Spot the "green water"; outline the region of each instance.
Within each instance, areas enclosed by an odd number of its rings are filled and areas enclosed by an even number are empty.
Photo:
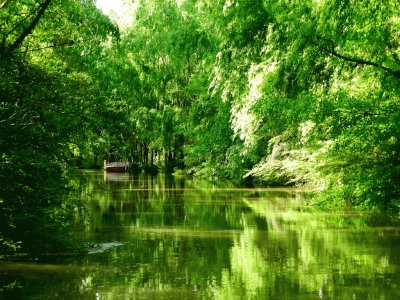
[[[397,220],[389,217],[346,212],[330,213],[303,211],[303,192],[287,189],[238,188],[225,183],[211,184],[199,180],[157,176],[133,176],[90,172],[91,181],[83,193],[90,214],[85,234],[79,234],[81,241],[97,245],[86,255],[31,258],[22,262],[0,262],[0,289],[4,299],[363,299],[400,299],[400,226]]]

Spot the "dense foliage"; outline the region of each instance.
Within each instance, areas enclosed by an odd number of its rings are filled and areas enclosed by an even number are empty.
[[[400,9],[396,0],[381,1],[315,0],[299,1],[273,0],[183,0],[139,1],[132,25],[120,34],[116,25],[96,9],[93,1],[28,0],[24,1],[3,1],[0,5],[0,96],[0,215],[1,243],[16,247],[9,239],[25,241],[33,236],[25,228],[35,228],[35,233],[46,233],[40,226],[51,221],[59,228],[71,224],[78,205],[66,200],[71,188],[69,177],[71,166],[90,167],[100,166],[103,159],[130,161],[133,170],[183,171],[211,178],[226,178],[241,181],[247,178],[258,179],[269,185],[304,184],[323,191],[318,197],[326,204],[350,204],[367,208],[398,209],[400,197],[399,112],[400,48]]]
[[[125,94],[120,94],[127,105],[130,124],[124,143],[131,152],[124,155],[149,164],[164,165],[168,171],[183,169],[187,172],[208,177],[228,178],[240,181],[246,178],[257,178],[270,185],[305,184],[325,191],[320,198],[326,203],[349,203],[353,205],[384,209],[397,207],[399,198],[399,108],[400,48],[399,41],[400,27],[399,10],[394,1],[379,2],[321,1],[204,1],[165,1],[141,1],[133,25],[123,38],[118,50],[124,59],[122,69],[135,75],[129,77]]]
[[[25,250],[34,251],[54,251],[55,244],[61,250],[71,245],[65,231],[76,223],[82,211],[76,193],[76,183],[70,180],[74,170],[70,168],[76,162],[80,147],[85,147],[86,141],[92,130],[95,118],[93,106],[98,105],[96,91],[96,82],[85,72],[87,61],[84,51],[93,56],[99,55],[99,42],[113,36],[118,32],[116,27],[96,9],[91,1],[35,1],[6,1],[1,5],[0,52],[0,167],[0,250],[14,250],[23,245]]]

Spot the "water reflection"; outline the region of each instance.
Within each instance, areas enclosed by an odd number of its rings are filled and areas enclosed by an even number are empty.
[[[129,181],[129,173],[117,173],[103,172],[104,183],[105,182],[118,181],[122,181],[124,182]]]
[[[302,211],[304,204],[303,193],[291,190],[238,188],[224,183],[212,184],[189,178],[177,178],[161,175],[155,176],[91,173],[91,180],[83,194],[91,216],[81,241],[96,244],[90,254],[78,257],[41,258],[33,262],[0,264],[0,294],[16,297],[39,299],[270,299],[396,299],[400,296],[399,287],[400,281],[398,248],[400,244],[398,220],[382,216],[362,215],[348,212],[332,213]]]

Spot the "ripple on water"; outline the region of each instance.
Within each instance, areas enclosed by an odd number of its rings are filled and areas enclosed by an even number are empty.
[[[100,243],[92,245],[91,246],[88,252],[90,254],[102,253],[110,249],[123,245],[122,243],[118,242],[113,242],[111,243]]]

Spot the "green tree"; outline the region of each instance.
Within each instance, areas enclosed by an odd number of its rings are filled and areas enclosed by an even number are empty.
[[[95,94],[95,86],[91,79],[85,72],[85,47],[93,49],[98,42],[115,35],[117,31],[114,25],[95,8],[92,1],[81,2],[77,1],[9,1],[4,3],[0,11],[1,23],[1,31],[0,71],[2,79],[0,86],[0,163],[1,167],[0,182],[0,220],[1,244],[15,249],[18,245],[12,242],[22,242],[23,250],[42,252],[67,247],[69,243],[68,238],[62,238],[61,234],[66,232],[77,220],[82,211],[78,196],[73,193],[75,184],[70,180],[73,170],[71,166],[79,146],[85,143],[87,133],[92,130],[93,122],[92,110]],[[42,240],[44,244],[28,242],[36,239]]]

